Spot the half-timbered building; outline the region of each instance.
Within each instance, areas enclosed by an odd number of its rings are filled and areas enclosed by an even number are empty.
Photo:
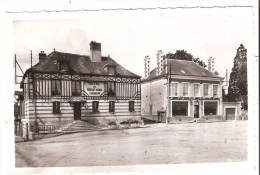
[[[105,124],[111,120],[125,120],[129,118],[140,118],[141,112],[141,92],[140,77],[126,69],[115,61],[110,56],[106,57],[101,56],[101,44],[93,41],[90,44],[90,56],[54,51],[47,56],[42,50],[39,54],[39,62],[27,70],[24,75],[21,85],[24,95],[23,105],[24,107],[24,116],[23,121],[32,124],[36,122],[40,124],[62,126],[76,120],[86,120],[98,124]]]

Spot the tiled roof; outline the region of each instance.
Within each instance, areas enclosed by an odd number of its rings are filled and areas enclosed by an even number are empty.
[[[213,78],[217,78],[221,79],[222,78],[218,76],[192,61],[180,60],[172,59],[168,59],[167,62],[168,65],[172,65],[170,66],[168,66],[168,70],[171,66],[171,73],[172,75],[191,76],[202,77]],[[148,81],[160,78],[165,76],[166,74],[165,68],[160,75],[156,75],[156,68],[154,68],[150,73],[150,74],[147,78],[142,80],[142,82]]]
[[[40,62],[35,65],[31,68],[26,71],[30,71],[44,73],[59,73],[60,71],[58,65],[59,61],[64,61],[69,63],[69,72],[74,73],[72,74],[91,75],[108,75],[108,73],[103,69],[108,65],[112,65],[116,67],[115,75],[120,76],[131,77],[140,78],[140,76],[135,74],[130,71],[126,69],[111,58],[109,57],[103,57],[101,58],[101,62],[93,62],[91,61],[89,56],[74,54],[58,52],[59,51],[54,51],[51,53],[45,58]]]

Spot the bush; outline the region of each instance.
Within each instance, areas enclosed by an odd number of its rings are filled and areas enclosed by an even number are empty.
[[[120,125],[126,125],[130,124],[129,121],[124,121],[120,122]]]
[[[117,125],[115,121],[110,121],[109,120],[108,125]]]
[[[132,120],[131,122],[130,120],[130,124],[138,124],[140,122],[136,120]]]

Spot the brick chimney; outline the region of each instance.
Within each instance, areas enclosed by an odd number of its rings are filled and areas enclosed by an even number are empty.
[[[144,74],[145,72],[144,78],[146,79],[150,74],[150,60],[149,56],[145,56],[144,63]]]
[[[41,51],[39,54],[39,62],[41,62],[45,57],[46,59],[46,53],[43,52],[45,51]]]
[[[98,43],[94,41],[91,41],[90,44],[90,58],[92,62],[101,62],[101,43]]]

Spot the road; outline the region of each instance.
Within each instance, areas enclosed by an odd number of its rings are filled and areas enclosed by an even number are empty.
[[[167,125],[165,124],[152,124],[145,128],[88,132],[64,135],[31,142],[20,142],[15,144],[16,158],[16,167],[56,167],[89,166],[129,165],[166,164],[193,163],[228,162],[232,161],[234,162],[247,160],[247,121],[232,121],[230,122],[199,123]]]

